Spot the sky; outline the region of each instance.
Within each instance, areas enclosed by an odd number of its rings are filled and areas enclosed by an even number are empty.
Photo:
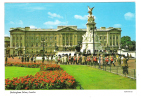
[[[121,33],[121,37],[124,36],[130,36],[132,41],[135,40],[136,42],[136,17],[135,6],[135,2],[95,2],[97,3],[92,2],[88,3],[84,2],[86,3],[4,3],[4,24],[5,24],[4,28],[5,32],[4,31],[4,36],[10,36],[9,32],[10,28],[22,27],[39,28],[43,29],[52,28],[56,29],[58,25],[75,25],[79,28],[83,28],[86,29],[87,18],[88,14],[88,5],[90,8],[94,7],[93,11],[93,15],[95,16],[96,27],[99,29],[101,27],[106,27],[106,28],[110,27],[121,28],[122,32]]]

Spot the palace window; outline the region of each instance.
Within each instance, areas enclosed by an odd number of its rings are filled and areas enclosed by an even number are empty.
[[[32,42],[31,47],[33,47],[33,43]]]
[[[22,42],[20,46],[22,47]]]
[[[47,42],[46,45],[47,47]]]
[[[116,39],[118,39],[118,36],[116,36]]]
[[[111,35],[110,38],[111,40]]]
[[[56,42],[55,45],[56,47]]]
[[[20,39],[22,40],[22,36]]]
[[[38,43],[36,43],[37,48],[38,47]]]
[[[110,42],[110,45],[112,45],[112,42]]]
[[[15,47],[15,43],[13,43],[13,47]]]
[[[52,40],[52,36],[50,36],[50,40]]]
[[[46,39],[47,41],[47,36]]]
[[[65,44],[68,45],[68,42]]]
[[[101,40],[101,35],[100,38]]]
[[[117,44],[118,46],[118,41]]]
[[[63,39],[64,41],[64,36]]]
[[[56,41],[56,36],[55,39]]]
[[[18,43],[16,45],[18,48]]]

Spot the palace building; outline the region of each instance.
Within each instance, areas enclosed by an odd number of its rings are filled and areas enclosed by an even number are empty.
[[[71,51],[75,51],[75,46],[82,43],[83,38],[82,35],[84,35],[86,33],[86,29],[78,29],[77,26],[58,26],[57,29],[31,29],[30,27],[20,28],[21,27],[14,28],[10,28],[10,55],[14,55],[33,54],[41,54],[43,51],[43,44],[42,40],[44,39],[44,50],[45,54],[54,54],[54,51],[56,46],[58,47],[58,51],[65,51],[63,50]],[[104,27],[99,28],[101,29],[97,29],[93,32],[98,35],[100,43],[101,46],[104,51],[107,46],[110,47],[110,50],[118,49],[120,44],[121,34],[121,28],[116,28],[110,27],[108,28]]]

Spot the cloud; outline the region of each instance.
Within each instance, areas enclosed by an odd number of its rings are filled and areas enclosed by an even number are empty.
[[[57,25],[66,24],[66,22],[62,22],[58,20],[53,21],[55,22],[51,21],[48,21],[43,24],[47,25]]]
[[[134,13],[128,12],[124,14],[125,19],[128,20],[132,20],[130,19],[134,18]]]
[[[121,28],[122,25],[120,24],[114,24],[114,27],[117,28]]]
[[[23,21],[21,20],[15,22],[11,21],[10,20],[9,24],[18,24],[19,26],[19,24],[22,25],[23,25]]]
[[[35,29],[38,28],[32,25],[28,26],[32,29]]]
[[[87,20],[89,15],[83,15],[85,16],[78,15],[74,15],[74,18],[77,19],[83,20]],[[94,18],[95,19],[96,19],[95,15]]]
[[[63,17],[55,13],[48,12],[48,15],[51,15],[48,17],[52,18],[56,17],[59,18],[63,18]]]
[[[80,16],[82,15],[74,15],[74,18],[82,20],[87,20],[88,19],[88,15]]]
[[[16,24],[12,21],[8,22],[11,24]]]
[[[22,25],[23,23],[21,19],[20,22],[18,24]]]

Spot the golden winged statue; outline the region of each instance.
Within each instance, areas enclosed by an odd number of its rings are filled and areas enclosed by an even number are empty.
[[[90,8],[88,5],[88,12],[91,16],[92,15],[92,11],[94,7]]]

